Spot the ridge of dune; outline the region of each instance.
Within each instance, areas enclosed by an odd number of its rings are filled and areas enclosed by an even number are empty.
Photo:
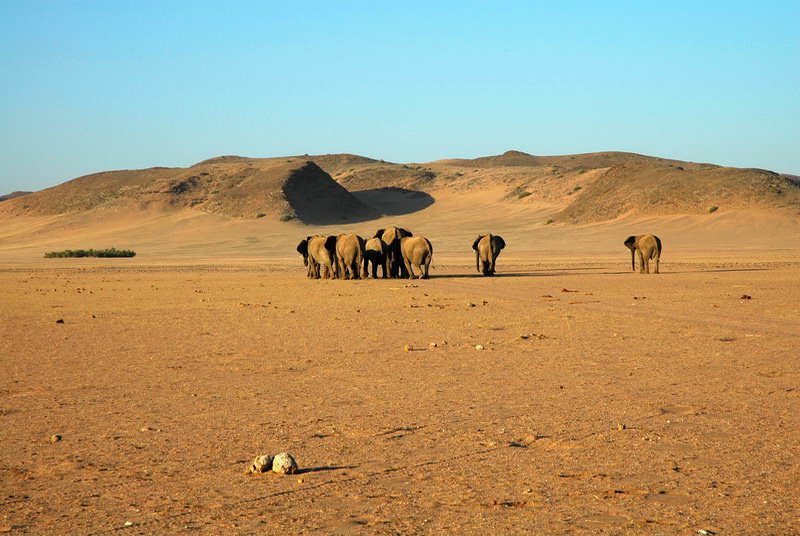
[[[2,195],[0,195],[0,202],[5,201],[33,193],[30,191],[15,191],[8,194]]]
[[[108,171],[79,177],[63,184],[8,201],[0,207],[0,214],[8,217],[65,214],[97,210],[125,213],[131,210],[162,209],[194,209],[236,218],[256,218],[265,217],[289,219],[298,218],[309,223],[319,223],[323,220],[343,220],[376,217],[379,213],[360,202],[313,161],[295,158],[269,159],[249,159],[241,157],[221,157],[202,162],[187,168],[170,168],[160,167],[137,170]]]

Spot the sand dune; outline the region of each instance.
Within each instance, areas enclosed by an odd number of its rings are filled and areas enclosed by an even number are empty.
[[[446,160],[422,164],[395,164],[353,155],[323,155],[261,159],[227,156],[206,160],[188,168],[159,168],[93,174],[0,204],[0,261],[34,260],[50,249],[118,247],[137,250],[137,259],[198,258],[236,258],[293,259],[295,242],[306,235],[354,232],[370,237],[376,229],[397,223],[433,240],[437,253],[435,262],[470,262],[469,245],[477,234],[491,231],[504,236],[509,244],[506,254],[523,260],[553,254],[565,258],[615,257],[625,253],[620,244],[626,235],[645,232],[658,234],[665,241],[665,261],[704,254],[710,257],[728,252],[759,252],[775,258],[790,256],[800,249],[799,217],[800,188],[792,178],[765,171],[695,164],[626,153],[600,153],[546,157],[511,151],[499,156],[467,160]]]

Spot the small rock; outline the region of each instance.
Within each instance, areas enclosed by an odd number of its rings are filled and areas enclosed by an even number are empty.
[[[55,434],[50,437],[50,441],[51,443],[55,443],[62,440],[62,436],[58,434]]]
[[[413,347],[410,345],[404,345],[404,351],[408,352],[413,350]]]
[[[617,429],[621,431],[622,430],[624,430],[628,427],[624,424],[622,423],[618,423],[620,424],[617,424]]]
[[[742,294],[744,295],[740,296],[740,299],[744,300],[748,300],[752,299],[752,296],[746,294]]]
[[[264,473],[272,469],[273,465],[273,457],[268,455],[258,455],[251,464],[249,468],[249,472],[254,473]]]
[[[485,348],[483,345],[479,344],[477,345],[475,345],[475,350],[481,351],[486,349]]]
[[[438,346],[436,342],[430,342],[428,346],[431,348],[437,348]]]
[[[133,523],[129,521],[126,521],[124,524],[125,527],[129,527],[133,525]]]
[[[64,324],[64,320],[62,319],[59,319],[55,321],[57,324]]]
[[[476,304],[472,303],[473,302],[468,302],[467,305],[469,307],[476,307]]]
[[[297,472],[298,466],[292,455],[286,452],[284,452],[276,455],[273,460],[272,465],[272,471],[281,474],[293,474]]]

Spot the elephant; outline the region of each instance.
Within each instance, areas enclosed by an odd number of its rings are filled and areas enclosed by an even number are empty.
[[[480,235],[473,243],[472,248],[475,252],[476,260],[476,269],[485,276],[492,276],[495,272],[496,260],[502,250],[506,245],[505,241],[498,235],[486,234],[488,235]]]
[[[632,271],[635,271],[635,263],[634,254],[637,253],[640,265],[640,273],[650,273],[649,264],[649,260],[655,260],[655,273],[659,274],[659,263],[662,250],[662,242],[657,236],[649,234],[644,235],[634,235],[630,236],[624,241],[624,245],[631,250],[631,255]]]
[[[302,240],[298,245],[296,249],[303,257],[304,266],[307,266],[307,277],[313,279],[319,279],[319,266],[317,262],[308,255],[308,242],[313,237],[308,237]]]
[[[416,277],[413,270],[413,266],[417,266],[421,273],[419,279],[429,279],[429,269],[433,253],[432,243],[426,238],[417,236],[418,237],[404,237],[400,239],[400,247],[403,260],[405,267],[408,272],[408,278],[413,279]]]
[[[343,279],[360,279],[360,268],[363,262],[365,242],[363,238],[354,234],[341,234],[336,237],[336,259],[338,272]]]
[[[366,241],[365,245],[363,271],[363,277],[367,278],[369,270],[370,262],[372,266],[372,277],[377,279],[377,270],[380,265],[382,272],[382,278],[388,278],[386,251],[386,245],[381,238],[373,237]]]
[[[390,227],[386,229],[380,229],[375,233],[374,237],[381,238],[386,245],[387,266],[389,270],[390,277],[395,278],[408,276],[403,260],[400,248],[400,242],[403,237],[410,237],[414,235],[406,229],[395,227]]]
[[[315,274],[314,278],[337,278],[338,274],[336,256],[336,236],[328,236],[317,235],[306,237],[307,244],[306,249],[309,264],[315,266]],[[312,269],[309,268],[309,275]]]

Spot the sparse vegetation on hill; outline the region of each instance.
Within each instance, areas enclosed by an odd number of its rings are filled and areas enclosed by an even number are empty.
[[[634,162],[613,166],[591,183],[582,187],[582,193],[556,217],[561,221],[579,223],[609,220],[626,214],[649,215],[680,214],[698,214],[714,212],[721,203],[729,208],[748,209],[753,208],[784,209],[800,213],[800,187],[778,174],[764,170],[722,167],[713,165],[684,163],[680,165],[648,162]]]
[[[44,255],[45,258],[67,258],[90,257],[110,258],[129,257],[133,257],[137,254],[131,250],[118,250],[115,248],[110,248],[106,249],[98,250],[93,249],[83,250],[85,249],[56,251],[46,252]]]

